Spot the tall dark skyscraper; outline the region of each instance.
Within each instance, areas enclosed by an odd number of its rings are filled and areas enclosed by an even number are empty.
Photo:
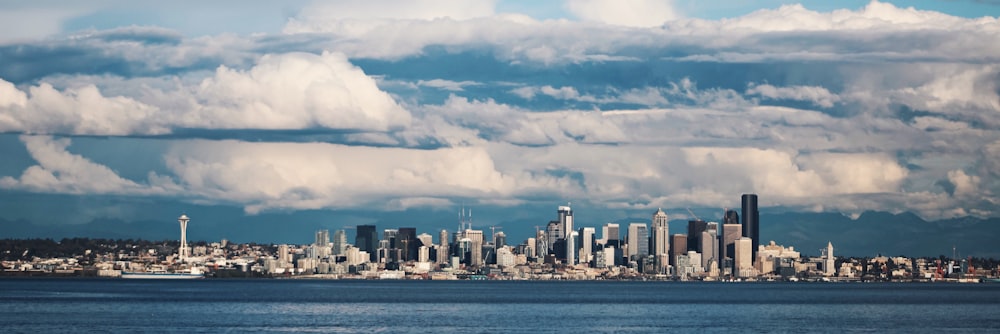
[[[759,234],[759,222],[758,199],[757,194],[743,194],[741,199],[742,205],[742,216],[743,220],[742,225],[742,235],[752,239],[752,246],[751,250],[752,254],[752,261],[756,262],[757,249],[760,241]]]
[[[378,233],[375,225],[358,225],[356,228],[355,246],[359,248],[359,250],[368,252],[370,257],[370,262],[377,262],[377,253],[379,239],[378,238]]]
[[[416,228],[410,227],[399,228],[396,238],[396,243],[395,247],[401,251],[401,259],[404,261],[410,261],[417,260],[418,251],[420,244],[416,236]]]
[[[723,220],[723,224],[739,224],[740,222],[739,218],[739,214],[734,210],[727,210],[724,215]]]
[[[707,230],[707,222],[700,219],[690,220],[688,223],[688,235],[687,246],[689,251],[696,251],[701,252],[701,233]]]

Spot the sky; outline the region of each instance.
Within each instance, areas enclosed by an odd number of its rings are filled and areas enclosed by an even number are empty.
[[[476,227],[498,226],[523,237],[555,217],[556,206],[571,203],[580,226],[596,226],[617,219],[649,216],[662,207],[675,219],[686,220],[692,211],[716,221],[724,208],[738,208],[741,193],[757,193],[764,212],[836,212],[854,218],[867,211],[912,212],[927,220],[1000,216],[1000,3],[992,1],[752,1],[576,0],[552,1],[502,0],[167,1],[39,1],[0,2],[0,220],[50,231],[100,225],[135,229],[151,222],[172,223],[183,212],[192,217],[189,233],[205,239],[288,239],[282,232],[372,224],[386,227],[415,226],[424,231],[458,227],[457,214],[463,207],[474,210]]]

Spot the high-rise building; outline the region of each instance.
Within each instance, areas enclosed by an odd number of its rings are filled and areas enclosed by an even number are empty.
[[[677,266],[676,262],[677,256],[686,255],[688,250],[687,243],[687,235],[683,234],[674,234],[672,236],[670,246],[671,244],[670,258],[671,264]]]
[[[557,240],[564,238],[565,232],[561,228],[561,221],[550,221],[546,226],[546,235],[547,247],[548,253],[553,253],[553,248]]]
[[[525,247],[526,251],[525,254],[527,258],[533,258],[537,256],[537,251],[536,253],[537,245],[536,239],[535,237],[531,237],[527,239]]]
[[[595,228],[591,227],[584,227],[579,230],[580,242],[580,248],[579,259],[580,263],[588,263],[592,262],[595,243],[594,242],[594,237],[596,232]]]
[[[400,257],[401,261],[413,261],[417,260],[418,254],[418,249],[420,245],[416,235],[416,228],[410,227],[402,227],[404,228],[399,228],[396,239],[396,248],[400,250]]]
[[[356,228],[355,246],[359,249],[359,252],[367,252],[369,255],[369,262],[377,262],[377,254],[379,238],[375,225],[358,225]]]
[[[739,215],[735,210],[726,210],[723,219],[723,224],[740,224]]]
[[[321,247],[324,247],[329,245],[330,241],[329,235],[329,231],[325,229],[321,229],[323,230],[318,230],[315,235],[315,240],[314,245]]]
[[[702,253],[702,267],[708,271],[710,268],[709,263],[714,260],[714,261],[718,262],[718,244],[717,229],[707,229],[701,233],[701,239],[700,243],[701,247],[700,253]]]
[[[758,199],[757,194],[743,194],[741,199],[742,207],[742,236],[750,238],[752,243],[752,254],[753,258],[755,260],[760,239],[759,234],[759,222]]]
[[[833,250],[832,242],[828,242],[828,245],[823,253],[824,259],[824,276],[834,276],[836,268],[835,267],[835,258],[833,253],[834,249]]]
[[[474,266],[479,266],[483,265],[484,261],[482,250],[483,250],[483,230],[470,230],[472,229],[464,231],[466,236],[470,241],[469,250],[470,256],[469,263]]]
[[[668,215],[661,209],[660,209],[653,215],[652,222],[652,246],[650,250],[652,254],[657,256],[667,254],[669,253],[669,234]]]
[[[740,237],[735,243],[735,256],[734,261],[735,267],[734,276],[745,277],[753,276],[752,272],[754,268],[752,258],[752,239],[745,237]]]
[[[735,241],[742,237],[742,233],[740,224],[723,224],[723,230],[720,245],[720,250],[723,254],[720,254],[720,264],[724,264],[726,258],[735,260]],[[724,268],[721,268],[724,272]]]
[[[575,257],[576,249],[575,240],[572,236],[575,231],[573,229],[573,216],[572,209],[568,206],[559,206],[557,212],[560,223],[560,228],[566,233],[562,236],[565,240],[566,246],[565,250],[566,254],[566,265],[576,265]]]
[[[628,257],[631,259],[635,259],[647,256],[649,253],[648,248],[649,240],[647,226],[643,223],[631,223],[629,226],[627,239],[628,249]]]
[[[603,226],[602,233],[602,237],[605,242],[605,245],[609,245],[613,243],[617,247],[620,239],[619,224],[615,223],[608,223]]]
[[[688,241],[687,243],[689,251],[694,251],[701,252],[701,233],[707,229],[707,222],[700,219],[693,220],[688,220]]]
[[[493,242],[495,247],[498,249],[502,247],[506,246],[506,236],[504,232],[500,231],[501,232],[496,232],[494,235],[494,240]]]
[[[346,234],[345,230],[342,229],[335,231],[332,242],[332,255],[344,255],[346,250],[347,244]]]

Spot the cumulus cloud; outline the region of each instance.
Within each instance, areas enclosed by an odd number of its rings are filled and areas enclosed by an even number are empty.
[[[268,209],[307,209],[353,207],[382,203],[386,200],[394,200],[406,205],[439,204],[447,197],[508,197],[531,180],[518,178],[497,169],[491,156],[483,148],[465,147],[430,150],[364,147],[317,143],[254,143],[231,141],[184,141],[174,145],[165,158],[169,169],[176,174],[180,184],[205,197],[244,203],[248,212],[253,213]]]
[[[26,93],[0,78],[0,131],[51,134],[114,135],[157,135],[169,133],[178,128],[215,129],[303,129],[316,128],[381,131],[408,126],[411,115],[395,102],[393,98],[378,88],[374,80],[352,64],[342,54],[326,53],[319,55],[301,53],[289,53],[277,55],[264,55],[249,71],[220,66],[213,75],[196,84],[178,86],[173,89],[160,89],[149,87],[136,91],[134,96],[105,96],[96,85],[90,84],[59,90],[47,83],[29,87]]]
[[[643,27],[649,27],[661,25],[665,22],[676,18],[680,16],[671,0],[566,0],[566,6],[569,11],[581,19],[595,21],[617,25]]]
[[[47,193],[82,194],[138,194],[149,195],[163,192],[168,188],[173,188],[169,180],[150,173],[150,178],[157,186],[144,185],[121,177],[109,167],[94,162],[80,155],[69,152],[67,148],[71,143],[69,139],[57,139],[47,136],[21,136],[20,140],[24,143],[30,155],[38,164],[29,167],[17,178],[7,176],[0,179],[0,188],[26,190]]]

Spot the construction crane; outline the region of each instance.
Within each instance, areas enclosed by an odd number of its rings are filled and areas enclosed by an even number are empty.
[[[703,220],[697,216],[688,206],[686,209],[692,217],[693,217],[697,220]]]

